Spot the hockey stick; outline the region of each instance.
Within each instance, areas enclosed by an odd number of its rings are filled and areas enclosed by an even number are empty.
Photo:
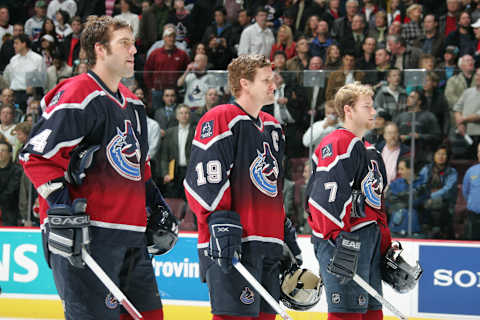
[[[85,248],[82,248],[82,258],[87,265],[91,270],[99,279],[112,294],[121,304],[134,320],[140,320],[144,318],[139,312],[123,293],[110,278],[91,256]]]
[[[360,287],[366,291],[378,301],[383,305],[386,307],[402,320],[408,320],[408,318],[401,312],[396,308],[381,295],[363,279],[363,278],[356,274],[354,274],[353,279]]]
[[[238,257],[234,257],[232,260],[233,265],[238,271],[253,287],[267,302],[284,320],[293,320],[287,313],[280,305],[268,292],[255,278],[243,265],[239,260]]]

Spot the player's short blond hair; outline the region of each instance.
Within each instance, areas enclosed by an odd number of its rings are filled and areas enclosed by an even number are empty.
[[[240,80],[245,79],[250,81],[254,80],[256,73],[258,69],[271,66],[271,62],[263,55],[256,54],[254,55],[241,55],[233,60],[231,62],[228,66],[228,83],[233,96],[238,98],[241,92]]]
[[[344,106],[347,105],[353,107],[358,100],[360,96],[368,96],[373,97],[374,93],[371,87],[367,85],[364,85],[359,82],[355,82],[350,84],[345,85],[339,89],[335,95],[334,99],[335,103],[335,109],[340,119],[343,121],[345,120],[345,115]]]

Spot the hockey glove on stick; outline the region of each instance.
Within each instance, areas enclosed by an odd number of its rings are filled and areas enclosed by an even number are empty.
[[[214,260],[224,273],[229,273],[232,269],[232,258],[241,256],[241,240],[243,228],[240,221],[240,217],[236,212],[230,211],[218,211],[212,213],[208,218],[209,229],[210,233],[210,239],[208,251],[209,256]]]
[[[330,263],[327,268],[327,271],[336,275],[341,278],[340,284],[343,284],[347,282],[352,279],[356,272],[357,268],[360,251],[361,243],[358,238],[359,237],[349,233],[345,232],[341,232],[336,239],[336,246],[333,257]]]
[[[47,211],[48,217],[48,223],[50,228],[47,239],[48,245],[48,249],[51,253],[60,255],[68,259],[71,264],[76,267],[82,268],[84,265],[82,258],[82,246],[89,244],[89,229],[90,221],[89,217],[86,213],[86,208],[87,204],[85,199],[75,199],[71,206],[66,204],[56,205],[52,207]]]
[[[95,152],[99,150],[101,146],[99,145],[95,145],[87,147],[82,145],[78,145],[71,153],[70,156],[71,156],[67,171],[65,173],[65,180],[70,183],[76,185],[81,185],[86,176],[86,170],[92,166]]]
[[[285,242],[290,250],[292,254],[295,259],[295,263],[299,266],[303,265],[303,260],[300,247],[299,246],[297,242],[296,230],[291,221],[289,218],[286,218],[284,224],[284,236]]]
[[[157,205],[154,209],[147,208],[148,218],[146,233],[147,241],[147,248],[149,253],[155,255],[159,255],[167,253],[172,249],[178,240],[179,226],[179,221],[172,213],[169,208],[162,205]]]

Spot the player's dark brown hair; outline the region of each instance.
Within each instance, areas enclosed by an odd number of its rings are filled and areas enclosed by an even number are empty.
[[[228,83],[233,96],[238,98],[241,91],[240,79],[245,79],[250,81],[254,80],[257,70],[257,69],[271,66],[271,62],[265,56],[256,54],[258,55],[241,55],[237,58],[233,60],[228,66]]]
[[[372,96],[374,95],[373,91],[370,86],[361,84],[360,82],[357,82],[345,85],[339,89],[335,95],[334,102],[335,100],[335,108],[340,119],[343,121],[345,120],[345,115],[344,106],[348,105],[352,107],[354,106],[360,96]]]
[[[110,39],[111,41],[112,32],[121,29],[128,28],[133,31],[132,27],[126,22],[107,16],[89,16],[85,24],[84,29],[81,35],[81,47],[85,50],[87,57],[89,67],[93,67],[96,63],[95,44],[99,43],[105,46],[108,54],[111,54]]]

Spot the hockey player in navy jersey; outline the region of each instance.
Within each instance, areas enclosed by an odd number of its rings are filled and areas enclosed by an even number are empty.
[[[81,254],[82,247],[88,249],[92,256],[146,319],[163,319],[162,305],[153,271],[151,258],[147,251],[154,254],[163,253],[153,237],[146,237],[164,221],[169,220],[172,230],[176,228],[175,221],[161,195],[152,181],[147,153],[148,149],[146,113],[142,102],[120,82],[121,78],[133,76],[134,67],[135,41],[130,25],[110,17],[98,17],[89,17],[81,37],[81,45],[86,51],[90,66],[88,73],[68,79],[58,85],[43,98],[42,102],[45,112],[32,131],[29,141],[21,153],[21,160],[26,173],[37,189],[40,196],[40,209],[42,233],[46,258],[53,271],[56,286],[63,303],[66,319],[114,320],[131,318],[89,268],[84,265]],[[147,205],[151,213],[147,221]]]
[[[362,140],[363,135],[373,127],[376,112],[372,102],[373,91],[367,86],[355,83],[346,85],[338,90],[335,96],[335,108],[345,127],[333,132],[325,137],[315,151],[313,159],[315,169],[307,187],[307,197],[309,212],[308,221],[312,229],[312,239],[316,256],[319,262],[321,275],[325,284],[328,307],[328,320],[376,320],[383,319],[381,304],[353,281],[349,281],[355,273],[359,275],[381,294],[382,290],[381,261],[391,242],[390,232],[386,224],[386,218],[383,208],[383,190],[386,184],[386,172],[381,156],[375,148]]]
[[[233,60],[228,67],[228,81],[236,102],[214,107],[200,119],[192,146],[191,156],[184,184],[189,205],[197,216],[199,237],[198,244],[201,278],[209,287],[213,319],[253,319],[270,320],[275,318],[275,312],[256,292],[253,288],[232,266],[232,258],[237,254],[245,266],[277,301],[280,295],[279,262],[285,242],[301,264],[301,253],[296,241],[295,229],[285,215],[282,196],[284,170],[282,163],[285,146],[285,139],[280,125],[274,117],[261,111],[262,106],[273,103],[275,86],[270,61],[261,55],[243,55]]]

